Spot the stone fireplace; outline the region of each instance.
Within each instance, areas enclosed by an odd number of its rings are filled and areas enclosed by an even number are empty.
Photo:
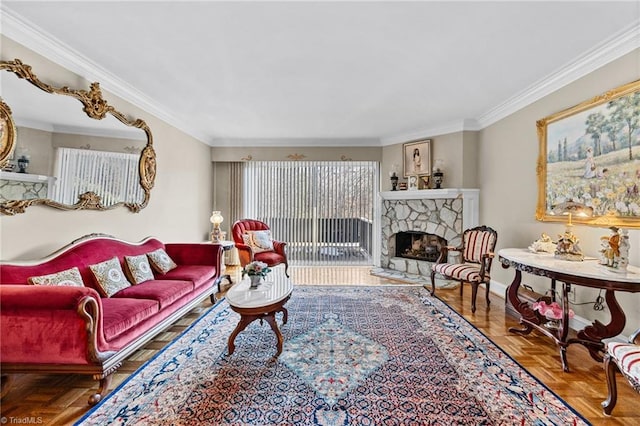
[[[458,246],[461,242],[463,230],[478,225],[478,211],[479,189],[433,189],[431,190],[397,191],[381,192],[381,228],[380,267],[399,272],[425,276],[430,276],[432,264],[436,261],[442,245]]]

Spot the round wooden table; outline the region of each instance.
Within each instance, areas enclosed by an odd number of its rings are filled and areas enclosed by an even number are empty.
[[[228,342],[229,355],[233,354],[235,347],[235,337],[252,322],[258,320],[265,320],[270,326],[277,338],[277,348],[276,357],[281,354],[283,345],[283,338],[276,321],[275,315],[278,311],[283,313],[283,324],[287,324],[288,313],[284,306],[291,296],[293,289],[293,284],[284,274],[274,269],[257,289],[251,289],[248,277],[232,287],[225,296],[232,310],[238,313],[241,317],[239,322],[229,337]]]

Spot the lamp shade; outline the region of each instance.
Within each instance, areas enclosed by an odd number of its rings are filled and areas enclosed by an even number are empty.
[[[211,223],[218,226],[222,223],[224,219],[220,211],[213,211],[211,216],[210,219]]]

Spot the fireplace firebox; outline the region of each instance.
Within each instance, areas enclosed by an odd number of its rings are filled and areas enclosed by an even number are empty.
[[[437,235],[418,231],[408,231],[406,232],[400,232],[395,235],[396,257],[400,257],[431,262],[436,262],[439,256],[442,247],[447,245],[447,240]]]

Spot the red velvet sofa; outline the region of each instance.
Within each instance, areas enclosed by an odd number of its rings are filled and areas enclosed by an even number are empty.
[[[3,397],[9,389],[12,373],[35,373],[88,374],[100,381],[99,388],[89,399],[89,404],[96,404],[106,394],[112,375],[121,366],[122,361],[207,298],[215,304],[215,287],[220,282],[222,255],[222,246],[205,243],[164,243],[152,237],[137,243],[131,243],[104,235],[92,235],[77,240],[44,259],[26,262],[0,262],[0,355]],[[122,265],[124,256],[134,256],[148,253],[162,247],[177,266],[165,274],[154,273],[154,279],[121,290],[109,297],[101,297],[90,266],[117,256]],[[27,282],[29,278],[58,272],[78,266],[84,287],[32,285]]]

